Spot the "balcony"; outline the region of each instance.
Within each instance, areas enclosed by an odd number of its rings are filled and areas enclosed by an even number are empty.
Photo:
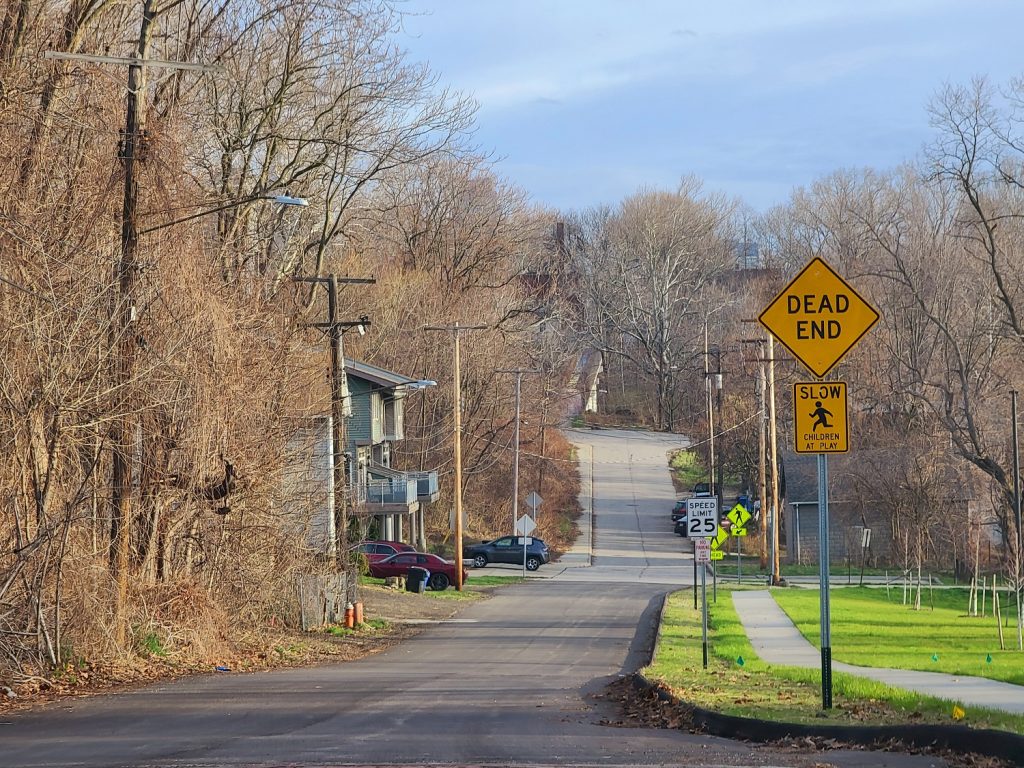
[[[384,479],[373,479],[367,482],[367,504],[371,506],[378,505],[407,505],[418,503],[417,481],[404,473],[399,477],[392,477]]]
[[[411,472],[407,475],[416,481],[417,489],[417,498],[422,503],[432,503],[438,500],[439,494],[438,475],[436,471],[426,471],[422,472]]]

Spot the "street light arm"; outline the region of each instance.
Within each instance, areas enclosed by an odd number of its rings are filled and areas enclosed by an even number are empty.
[[[140,230],[139,235],[147,234],[162,229],[209,215],[261,200],[269,200],[282,205],[301,207],[308,207],[308,201],[303,198],[293,197],[286,195],[274,195],[264,194],[230,202],[219,206],[201,211],[191,215]]]

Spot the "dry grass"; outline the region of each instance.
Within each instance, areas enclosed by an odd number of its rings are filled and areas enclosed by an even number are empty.
[[[0,697],[0,711],[22,710],[60,699],[119,691],[194,674],[216,674],[219,667],[236,673],[355,660],[386,649],[420,631],[424,625],[400,623],[404,619],[443,619],[454,615],[466,601],[436,599],[430,594],[417,594],[371,585],[361,587],[366,624],[352,633],[302,632],[271,622],[261,626],[232,626],[227,615],[193,584],[182,583],[145,589],[138,604],[151,608],[145,623],[135,630],[135,652],[94,662],[80,656],[46,676],[39,674],[24,675],[10,686],[17,698]],[[479,600],[489,590],[472,591]]]

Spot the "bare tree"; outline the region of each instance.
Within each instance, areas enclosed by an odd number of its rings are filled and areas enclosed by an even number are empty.
[[[702,346],[700,317],[705,314],[708,286],[735,258],[728,230],[733,206],[722,199],[702,194],[698,183],[686,179],[675,193],[643,192],[625,200],[617,210],[594,209],[570,221],[569,250],[586,309],[579,330],[580,336],[608,357],[620,356],[630,362],[655,388],[657,427],[666,428],[672,369],[692,360]]]

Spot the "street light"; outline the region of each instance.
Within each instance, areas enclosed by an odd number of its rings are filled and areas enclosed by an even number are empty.
[[[308,207],[309,203],[305,198],[295,197],[287,195],[280,195],[263,194],[236,200],[192,214],[188,216],[139,230],[138,235],[147,234],[162,229],[199,218],[204,216],[244,205],[248,203],[264,200],[270,201],[284,206],[301,207]]]
[[[495,372],[516,374],[515,399],[515,425],[514,438],[515,444],[513,470],[513,495],[512,500],[513,534],[517,533],[518,515],[519,473],[520,443],[521,390],[522,376],[526,374],[542,373],[542,371],[534,369],[502,369]],[[526,537],[526,530],[522,535]]]
[[[265,196],[258,199],[269,199],[281,205],[301,207],[308,207],[309,203],[305,198],[295,197],[288,195],[277,195],[275,196]]]

